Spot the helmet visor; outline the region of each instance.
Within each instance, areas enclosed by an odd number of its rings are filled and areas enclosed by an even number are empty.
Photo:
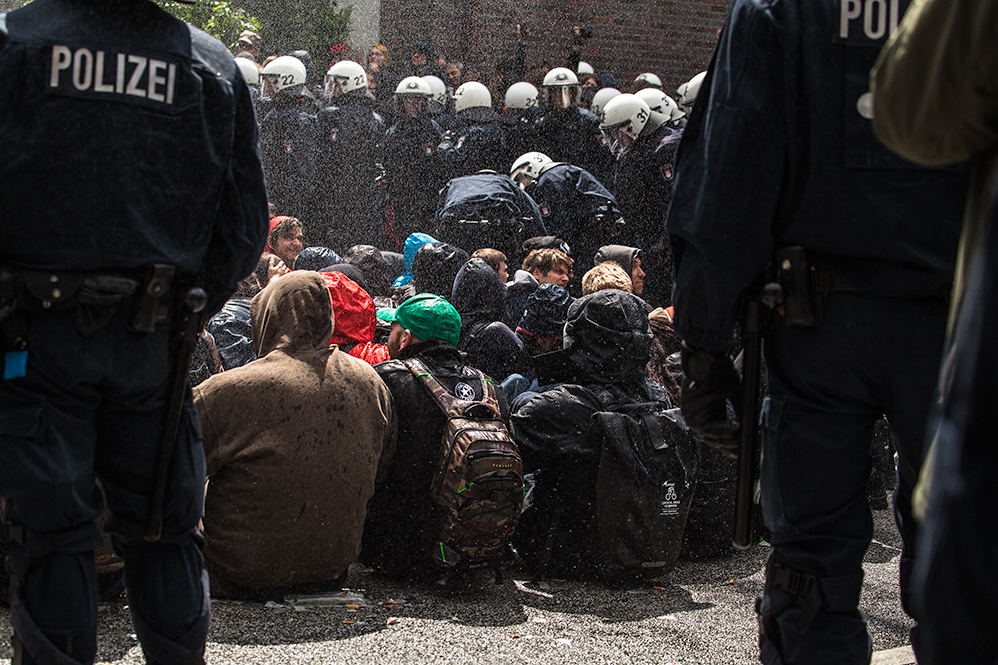
[[[566,110],[574,105],[576,94],[576,86],[549,86],[547,89],[547,100],[550,107],[560,110]]]
[[[629,131],[630,121],[610,127],[602,127],[601,131],[613,155],[618,159],[627,154],[634,145],[635,139]]]

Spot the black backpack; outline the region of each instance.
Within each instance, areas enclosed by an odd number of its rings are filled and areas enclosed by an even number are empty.
[[[695,488],[700,458],[700,446],[687,430],[678,409],[665,409],[662,402],[648,402],[620,404],[608,390],[595,393],[605,410],[593,414],[594,422],[603,435],[595,497],[596,531],[595,568],[599,578],[611,583],[627,583],[660,576],[671,570],[678,558],[683,541],[683,535]]]

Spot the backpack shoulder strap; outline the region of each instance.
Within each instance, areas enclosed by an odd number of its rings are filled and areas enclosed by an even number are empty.
[[[428,389],[448,417],[458,411],[456,403],[460,401],[446,390],[427,369],[420,360],[413,358],[409,358],[402,361],[422,384]]]
[[[483,398],[481,402],[473,400],[463,400],[449,393],[427,369],[423,363],[415,358],[409,358],[402,361],[430,392],[447,415],[462,415],[468,406],[474,404],[484,404],[499,418],[501,417],[493,385],[480,370],[472,368],[478,375],[483,387]]]

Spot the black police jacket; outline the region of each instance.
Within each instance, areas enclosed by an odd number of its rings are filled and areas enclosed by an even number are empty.
[[[537,143],[533,149],[542,152],[557,162],[565,162],[585,169],[606,185],[612,184],[613,162],[612,155],[602,135],[599,118],[589,111],[573,107],[564,111],[546,107],[542,116],[536,121]]]
[[[718,352],[729,345],[735,326],[739,296],[766,267],[776,245],[802,245],[810,250],[816,265],[872,292],[897,296],[943,295],[952,276],[966,189],[966,173],[918,168],[887,151],[873,137],[866,98],[870,68],[908,1],[892,4],[899,9],[878,13],[884,3],[852,3],[827,0],[754,1],[736,0],[724,25],[716,54],[679,147],[673,198],[667,224],[677,262],[675,296],[677,332],[690,346]]]
[[[382,160],[382,146],[386,131],[383,118],[374,109],[375,101],[365,96],[352,93],[333,100],[336,104],[321,110],[317,116],[316,185],[316,196],[338,198],[364,195],[376,185],[375,179],[378,175],[378,165]]]
[[[682,132],[664,124],[656,128],[646,127],[630,150],[617,161],[613,185],[613,189],[625,221],[625,227],[622,238],[625,244],[641,242],[645,249],[664,234],[664,225],[673,190],[675,159]]]
[[[567,164],[558,164],[543,172],[531,193],[540,208],[547,232],[566,240],[575,252],[575,246],[579,231],[585,231],[593,225],[585,223],[597,216],[603,216],[606,222],[604,239],[609,237],[609,231],[621,216],[616,199],[602,183],[586,170]]]
[[[204,265],[210,310],[217,310],[234,289],[237,281],[252,271],[265,242],[267,207],[254,113],[249,91],[229,51],[218,41],[163,12],[151,2],[39,0],[0,18],[0,240],[0,263],[28,269],[61,270],[121,270],[156,262],[176,265],[181,272],[194,274]]]
[[[305,216],[308,200],[315,185],[316,171],[316,154],[318,138],[317,123],[317,107],[312,96],[303,95],[287,98],[277,97],[260,123],[261,148],[270,202],[275,204],[280,215]]]

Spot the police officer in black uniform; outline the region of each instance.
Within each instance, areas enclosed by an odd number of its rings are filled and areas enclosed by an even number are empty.
[[[306,240],[311,244],[322,239],[314,237],[314,227],[307,215],[316,177],[317,115],[319,110],[318,103],[308,85],[307,68],[299,58],[288,55],[279,57],[267,64],[261,72],[263,96],[267,101],[259,125],[262,158],[266,175],[269,201],[276,206],[278,214],[306,218]]]
[[[96,655],[97,581],[93,551],[102,541],[94,522],[106,504],[111,514],[105,525],[125,563],[125,579],[135,631],[150,663],[202,663],[210,608],[197,527],[202,510],[204,457],[189,388],[179,406],[179,434],[173,441],[163,440],[173,377],[184,366],[176,361],[171,331],[183,324],[172,303],[183,299],[189,318],[205,303],[194,283],[208,292],[202,316],[217,310],[258,259],[266,234],[266,200],[251,98],[231,55],[220,42],[172,17],[147,0],[40,0],[0,17],[0,307],[4,362],[0,393],[0,494],[7,502],[14,663],[92,663]],[[158,470],[166,471],[165,493],[156,493]],[[162,467],[157,458],[173,449]]]
[[[600,131],[599,118],[589,111],[578,107],[581,91],[578,78],[574,72],[564,67],[550,69],[545,76],[542,86],[543,114],[536,122],[536,144],[531,148],[546,154],[554,160],[575,165],[588,171],[611,190],[613,159]]]
[[[374,109],[376,102],[368,86],[367,74],[360,64],[347,60],[334,63],[326,74],[326,91],[330,105],[319,112],[317,119],[318,128],[316,182],[311,213],[305,221],[311,232],[305,234],[310,242],[322,244],[342,252],[356,244],[384,245],[384,196],[377,183],[381,175],[382,145],[385,135],[385,120]]]
[[[672,304],[673,264],[670,245],[662,230],[672,196],[676,152],[682,135],[681,130],[670,127],[664,115],[653,112],[644,100],[633,94],[623,94],[610,99],[603,109],[601,126],[613,153],[617,156],[612,187],[624,218],[625,224],[615,243],[642,248],[646,277],[643,298],[655,306],[667,307]]]
[[[894,508],[903,541],[901,588],[906,611],[915,535],[909,500],[922,460],[925,423],[937,376],[966,184],[965,173],[923,169],[899,159],[877,143],[870,128],[869,70],[907,4],[821,0],[766,2],[735,0],[720,37],[718,49],[679,150],[674,195],[667,223],[677,261],[675,289],[676,330],[684,341],[682,407],[688,423],[699,437],[729,451],[737,449],[724,402],[739,382],[729,356],[742,297],[770,264],[778,271],[786,293],[781,322],[765,336],[769,394],[762,407],[762,507],[773,545],[763,593],[758,600],[763,663],[866,664],[872,649],[864,620],[857,609],[863,578],[862,562],[874,529],[866,489],[871,464],[870,441],[875,423],[885,414],[898,437],[899,479]]]

